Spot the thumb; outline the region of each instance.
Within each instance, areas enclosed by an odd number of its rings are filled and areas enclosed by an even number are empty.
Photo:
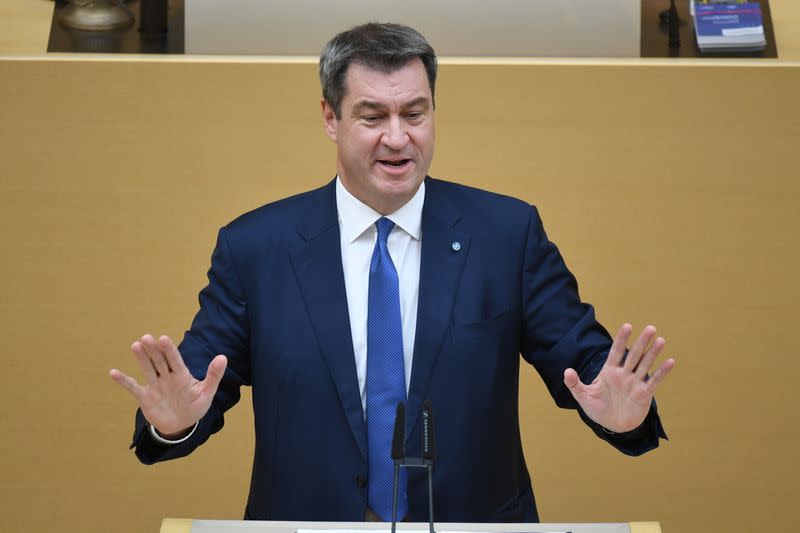
[[[581,381],[576,371],[573,368],[569,368],[564,371],[564,383],[576,399],[578,399],[578,395],[582,393],[586,387]]]
[[[227,358],[223,355],[218,355],[210,362],[204,382],[207,391],[211,394],[215,393],[224,374],[227,364]]]

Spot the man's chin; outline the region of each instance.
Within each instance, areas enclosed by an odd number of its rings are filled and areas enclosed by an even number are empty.
[[[401,195],[409,193],[413,194],[419,186],[422,180],[416,174],[408,174],[410,175],[398,176],[379,176],[377,182],[379,190],[388,195]]]
[[[408,176],[403,179],[377,179],[377,190],[381,203],[385,206],[389,206],[391,210],[383,214],[388,214],[400,208],[411,199],[418,190],[422,180],[414,176]]]

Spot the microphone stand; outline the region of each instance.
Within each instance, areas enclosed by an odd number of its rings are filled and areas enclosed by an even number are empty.
[[[404,405],[401,401],[397,407],[392,448],[392,458],[394,462],[393,503],[391,533],[396,533],[397,503],[397,497],[400,467],[425,468],[427,472],[429,519],[429,533],[434,533],[432,468],[435,457],[435,449],[433,427],[432,404],[427,400],[423,402],[422,415],[422,457],[406,457],[405,450],[405,433],[404,429],[405,421]]]
[[[422,443],[422,454],[423,462],[427,470],[428,490],[429,522],[429,533],[435,533],[433,519],[433,493],[432,474],[433,462],[435,458],[432,407],[430,400],[424,400],[422,414],[423,420]]]
[[[391,533],[396,533],[397,510],[398,498],[398,491],[400,468],[401,465],[406,458],[405,445],[405,408],[403,402],[399,402],[397,406],[394,430],[393,434],[391,454],[394,464],[393,489],[392,512]]]

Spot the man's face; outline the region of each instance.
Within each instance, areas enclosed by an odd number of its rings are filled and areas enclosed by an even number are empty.
[[[337,170],[342,183],[351,194],[380,213],[391,214],[413,197],[427,174],[433,156],[434,140],[434,118],[433,99],[423,63],[417,58],[390,74],[369,69],[357,63],[349,66],[345,79],[345,95],[341,103],[341,118],[337,119],[331,106],[323,100],[322,107],[326,133],[337,145]]]

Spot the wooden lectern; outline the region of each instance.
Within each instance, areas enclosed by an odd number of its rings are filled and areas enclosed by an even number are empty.
[[[295,533],[298,529],[367,531],[376,530],[388,531],[391,526],[387,523],[361,522],[294,522],[250,521],[223,521],[165,518],[162,522],[160,533]],[[489,524],[471,523],[435,523],[436,532],[481,532],[524,533],[543,532],[598,533],[661,533],[659,522],[631,522],[629,523],[549,523],[519,524],[493,523]],[[403,523],[397,525],[398,532],[409,531],[428,531],[428,523]]]

